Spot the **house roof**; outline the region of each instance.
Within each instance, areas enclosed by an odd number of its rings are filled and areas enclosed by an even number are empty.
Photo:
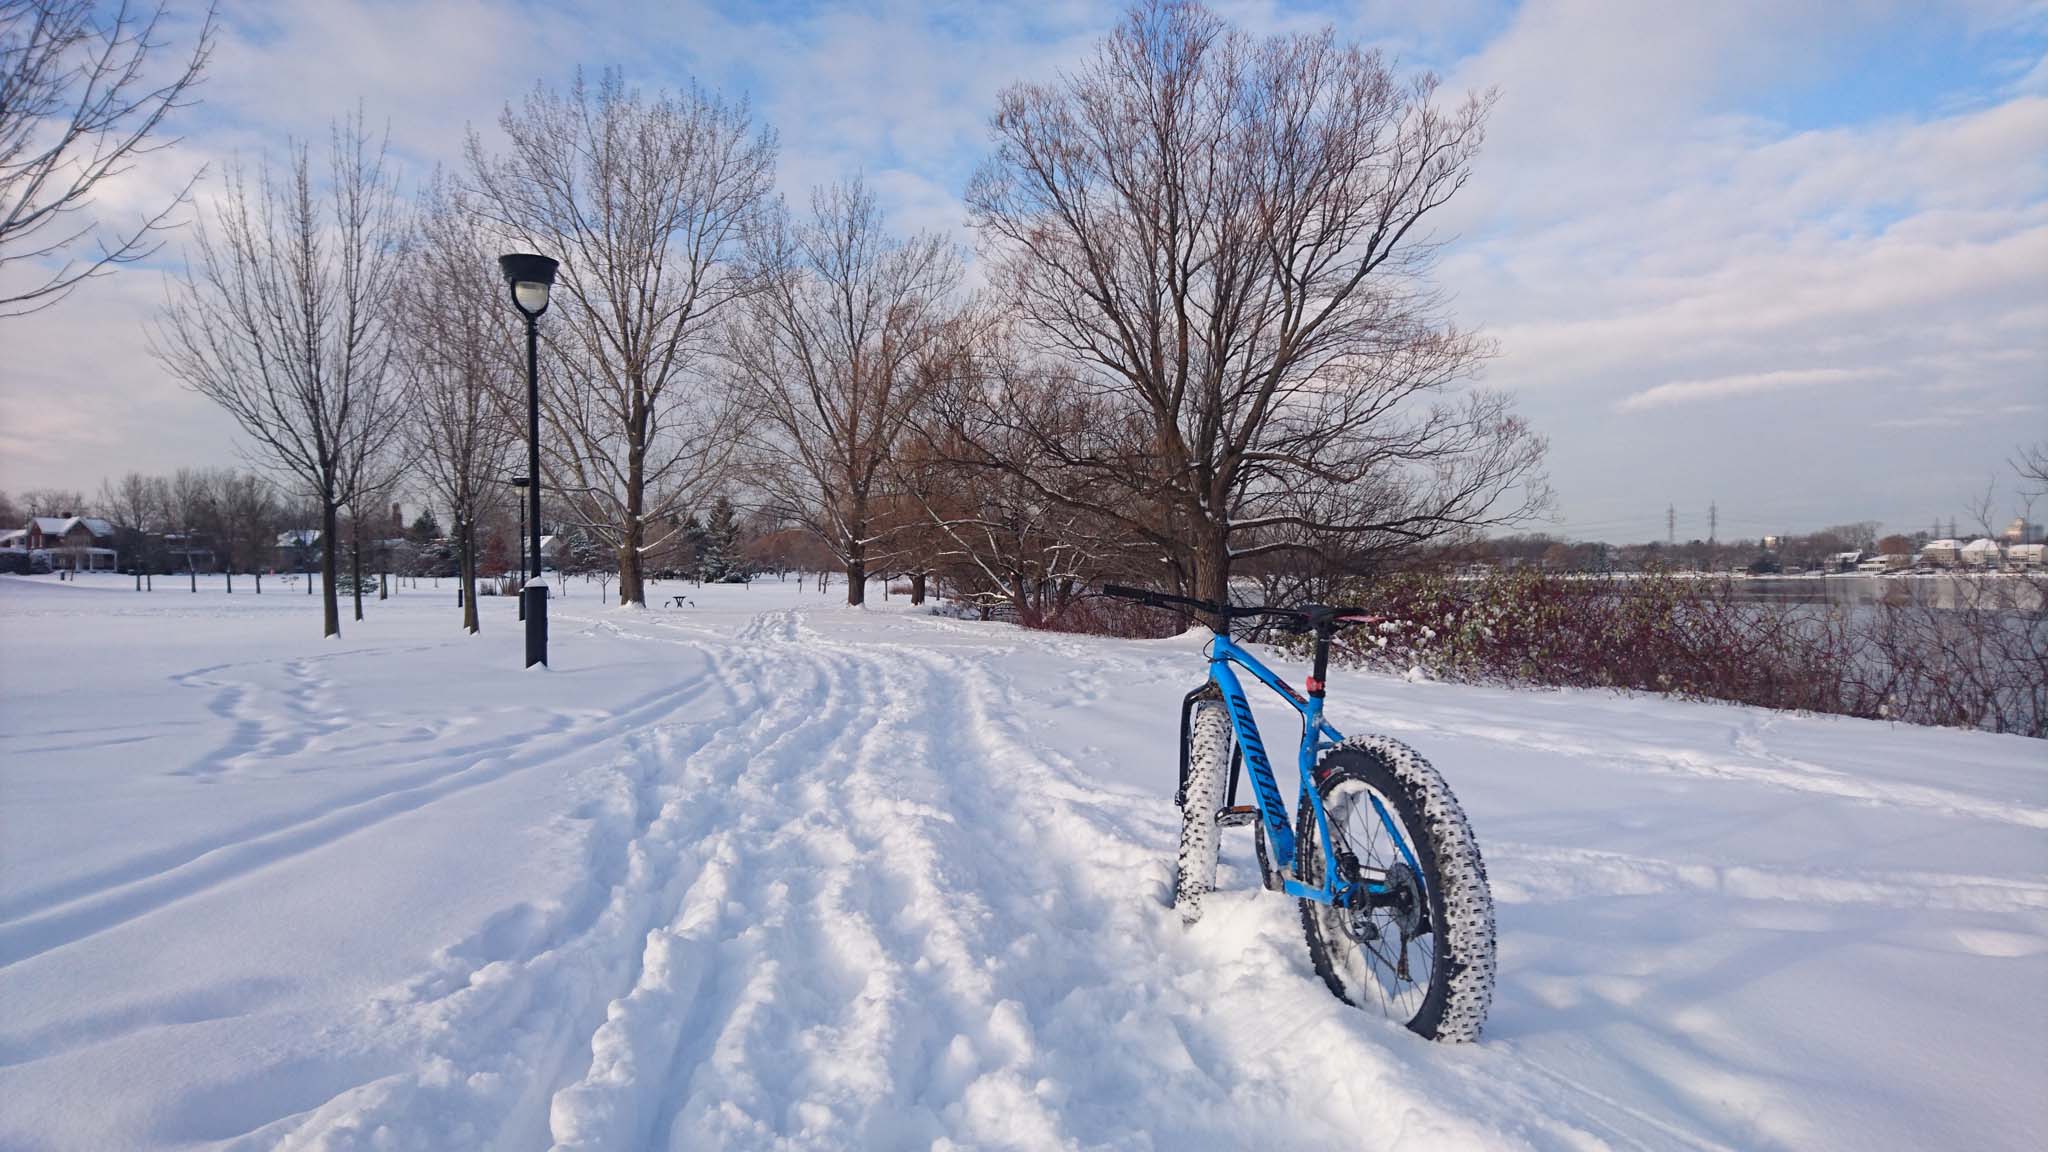
[[[2000,544],[1987,537],[1977,539],[1962,547],[1963,552],[1976,554],[1987,553],[1994,553],[2000,551]]]
[[[77,526],[83,525],[94,538],[111,538],[115,531],[111,523],[101,518],[69,516],[65,517],[33,517],[30,521],[30,526],[37,528],[47,537],[61,537]]]
[[[283,531],[278,534],[276,544],[280,547],[295,547],[310,546],[320,541],[320,531],[316,529],[303,528]]]

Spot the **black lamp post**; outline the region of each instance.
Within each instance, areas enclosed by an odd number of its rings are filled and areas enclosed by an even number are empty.
[[[526,667],[547,663],[546,587],[541,581],[542,565],[538,435],[539,429],[537,375],[537,318],[547,310],[549,291],[559,263],[545,256],[524,253],[503,255],[498,260],[510,286],[513,302],[526,319],[529,375],[529,461],[527,494],[531,528],[531,579],[520,592],[526,624]]]
[[[532,484],[529,476],[514,476],[509,481],[512,486],[522,491],[519,501],[520,513],[520,525],[519,538],[522,542],[522,550],[527,537],[526,523],[527,505],[527,494],[525,490]],[[523,621],[526,617],[524,590],[527,582],[523,577],[519,601],[518,618]]]

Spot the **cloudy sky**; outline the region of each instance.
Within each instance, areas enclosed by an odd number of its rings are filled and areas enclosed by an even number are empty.
[[[1485,328],[1500,344],[1484,380],[1512,392],[1549,441],[1561,532],[1612,541],[1663,536],[1666,505],[1676,505],[1680,537],[1705,536],[1708,506],[1718,504],[1723,539],[1867,518],[1908,530],[1959,517],[1995,475],[2007,516],[2015,502],[2005,461],[2023,442],[2048,439],[2048,0],[1954,0],[1940,4],[1724,0],[1369,0],[1343,4],[1218,3],[1215,8],[1248,30],[1329,25],[1443,77],[1450,91],[1498,87],[1500,99],[1474,179],[1443,219],[1441,277],[1461,322]],[[697,81],[749,99],[781,136],[784,191],[861,170],[901,228],[943,228],[971,246],[959,195],[987,146],[985,118],[1003,84],[1050,77],[1083,54],[1117,12],[1104,4],[513,3],[485,0],[222,0],[226,27],[200,106],[183,117],[184,141],[108,194],[115,216],[205,163],[212,173],[324,126],[360,101],[416,177],[458,158],[470,125],[490,136],[499,107],[531,85],[614,66],[646,88]],[[174,383],[146,352],[146,326],[163,296],[161,271],[144,267],[96,281],[53,310],[0,323],[0,488],[97,487],[103,475],[232,461],[237,435],[224,417]]]

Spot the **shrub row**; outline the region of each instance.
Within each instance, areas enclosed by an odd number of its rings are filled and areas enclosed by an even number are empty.
[[[1391,575],[1351,588],[1347,601],[1371,605],[1387,622],[1341,635],[1337,655],[1351,665],[1463,682],[1637,690],[1779,708],[2048,736],[2048,615],[2044,615],[2042,580],[1958,576],[1941,585],[1887,584],[1891,594],[1867,605],[1757,603],[1734,581],[1665,574],[1626,578],[1590,578],[1512,570],[1474,578],[1422,572]]]

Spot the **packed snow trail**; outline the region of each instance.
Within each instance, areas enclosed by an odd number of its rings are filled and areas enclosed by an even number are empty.
[[[1311,972],[1292,903],[1257,891],[1247,832],[1227,834],[1219,888],[1202,923],[1185,929],[1166,905],[1177,816],[1171,802],[1175,701],[1201,673],[1196,638],[1136,644],[1036,633],[882,606],[855,612],[790,587],[692,589],[698,609],[622,612],[572,594],[555,605],[554,668],[520,672],[509,603],[468,639],[438,597],[404,593],[339,644],[314,642],[302,598],[123,596],[118,586],[0,579],[0,610],[18,641],[58,655],[33,683],[0,673],[14,755],[0,778],[0,1148],[307,1148],[1805,1148],[2022,1147],[2047,1119],[2035,1089],[2048,1067],[2048,791],[2040,742],[1584,693],[1509,693],[1337,674],[1333,715],[1345,729],[1400,734],[1439,764],[1471,812],[1500,902],[1502,988],[1483,1044],[1436,1047],[1335,1002]],[[1276,745],[1292,727],[1262,708]]]

